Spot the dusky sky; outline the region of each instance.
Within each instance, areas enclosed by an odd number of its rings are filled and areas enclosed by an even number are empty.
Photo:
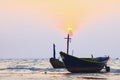
[[[64,39],[67,35],[67,27],[72,27],[73,31],[72,40],[70,44],[70,53],[72,53],[73,52],[75,56],[82,57],[88,57],[92,54],[95,56],[101,56],[108,55],[111,57],[120,57],[120,0],[0,0],[0,58],[48,58],[52,56],[52,44],[55,43],[56,45],[56,50],[58,54],[60,50],[61,51],[66,51],[66,40]],[[59,54],[56,55],[59,56]]]

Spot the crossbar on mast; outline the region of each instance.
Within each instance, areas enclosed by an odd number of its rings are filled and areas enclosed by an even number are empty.
[[[69,43],[71,39],[69,35],[69,33],[67,37],[68,38],[64,38],[67,39],[67,54],[69,54]]]

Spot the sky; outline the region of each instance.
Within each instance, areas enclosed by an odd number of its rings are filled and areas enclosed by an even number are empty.
[[[90,57],[92,53],[95,57],[108,55],[113,58],[120,57],[120,0],[0,0],[0,58],[48,58],[52,57],[53,51],[52,46],[55,42],[56,46],[57,57],[59,57],[59,52],[62,51],[66,52],[66,40],[63,38],[67,37],[69,26],[72,30],[72,35],[70,36],[72,39],[70,45],[70,54],[72,54],[79,57]]]

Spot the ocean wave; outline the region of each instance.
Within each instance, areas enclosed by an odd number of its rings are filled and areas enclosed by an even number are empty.
[[[110,72],[115,73],[120,73],[120,69],[112,68],[111,67]]]
[[[44,71],[55,72],[59,72],[68,71],[64,68],[60,69],[62,68],[53,69],[55,68],[40,68],[34,67],[30,67],[26,65],[18,65],[14,67],[9,67],[5,69],[8,70],[24,70],[37,71]],[[4,68],[3,70],[5,70]],[[0,68],[0,70],[1,70],[1,69]]]

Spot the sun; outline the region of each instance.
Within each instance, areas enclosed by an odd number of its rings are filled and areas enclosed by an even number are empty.
[[[67,31],[70,36],[74,35],[73,34],[73,27],[71,26],[67,26]]]
[[[69,26],[67,28],[68,31],[72,31],[73,29],[73,27]]]

